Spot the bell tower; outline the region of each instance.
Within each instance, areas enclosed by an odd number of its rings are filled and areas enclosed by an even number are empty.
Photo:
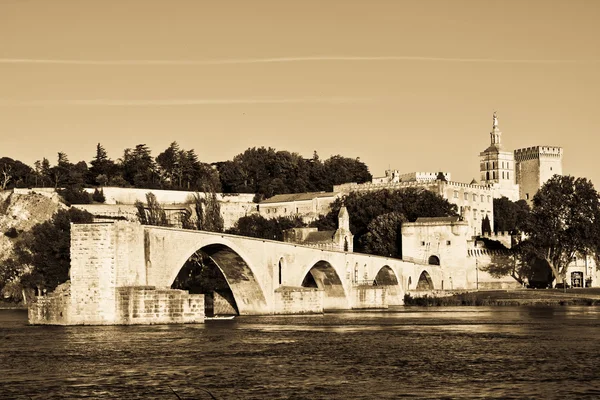
[[[480,153],[480,184],[491,186],[494,190],[494,197],[497,198],[504,196],[513,201],[518,200],[519,196],[518,186],[515,183],[515,164],[513,152],[509,152],[503,151],[501,141],[502,133],[499,127],[498,114],[494,111],[492,129],[490,133],[490,144],[488,148]]]

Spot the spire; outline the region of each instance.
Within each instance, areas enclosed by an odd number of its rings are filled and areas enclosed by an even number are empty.
[[[349,221],[349,214],[345,205],[342,205],[338,214],[338,229],[349,231],[350,230]]]
[[[494,111],[493,116],[493,125],[492,132],[490,132],[491,146],[496,146],[499,150],[501,147],[501,133],[502,133],[499,128],[497,113],[498,112]]]

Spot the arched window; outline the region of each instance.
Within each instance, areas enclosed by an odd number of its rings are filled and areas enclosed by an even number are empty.
[[[348,239],[346,236],[344,239],[344,250],[346,253],[349,249]]]
[[[489,180],[490,178],[489,172],[490,171],[486,172],[486,180]]]
[[[440,265],[440,261],[438,257],[434,255],[433,255],[429,257],[428,262],[429,265]]]
[[[284,259],[280,259],[279,261],[278,268],[279,285],[283,284],[282,283],[282,260]]]

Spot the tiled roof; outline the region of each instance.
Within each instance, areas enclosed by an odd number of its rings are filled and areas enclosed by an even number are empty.
[[[335,231],[318,231],[316,232],[310,232],[307,236],[303,243],[314,243],[327,242],[331,242],[335,233]]]
[[[310,192],[308,193],[302,193],[284,194],[276,195],[259,203],[260,204],[278,203],[287,202],[300,201],[311,200],[315,198],[334,197],[336,192]]]

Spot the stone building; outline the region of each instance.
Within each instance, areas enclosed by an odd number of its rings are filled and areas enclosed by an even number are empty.
[[[333,250],[349,252],[353,252],[353,236],[350,230],[349,219],[349,215],[345,206],[342,206],[338,215],[338,229],[334,231],[319,231],[318,228],[294,228],[283,231],[284,242],[301,244],[301,245],[319,248],[329,250]]]
[[[541,186],[555,174],[562,175],[562,161],[563,149],[555,146],[536,146],[518,149],[513,152],[503,150],[501,139],[502,133],[499,128],[497,116],[494,112],[492,130],[490,134],[490,146],[480,154],[480,183],[492,187],[494,198],[506,197],[513,201],[521,199],[526,200],[531,206],[533,197]]]
[[[533,198],[541,186],[554,175],[562,175],[562,161],[563,149],[555,146],[535,146],[514,150],[514,156],[516,163],[516,181],[519,186],[519,198],[526,200],[531,206]]]
[[[441,173],[446,181],[451,181],[451,174],[448,172],[412,172],[408,173],[400,174],[398,170],[385,170],[385,176],[381,177],[375,177],[372,179],[372,183],[375,184],[396,183],[401,182],[429,182],[437,180],[440,176]]]
[[[400,182],[376,183],[366,183],[362,184],[350,183],[334,186],[334,192],[344,193],[344,194],[356,191],[374,191],[383,189],[394,190],[404,189],[412,187],[425,189],[438,194],[452,204],[456,204],[460,216],[467,222],[470,234],[475,236],[481,234],[482,221],[484,217],[488,216],[493,231],[493,192],[491,187],[482,185],[439,180],[432,180]]]
[[[266,218],[301,216],[306,223],[313,221],[320,215],[324,215],[329,212],[331,204],[339,197],[337,193],[333,192],[314,192],[310,193],[304,193],[284,194],[276,195],[259,203],[257,209],[260,215]]]

